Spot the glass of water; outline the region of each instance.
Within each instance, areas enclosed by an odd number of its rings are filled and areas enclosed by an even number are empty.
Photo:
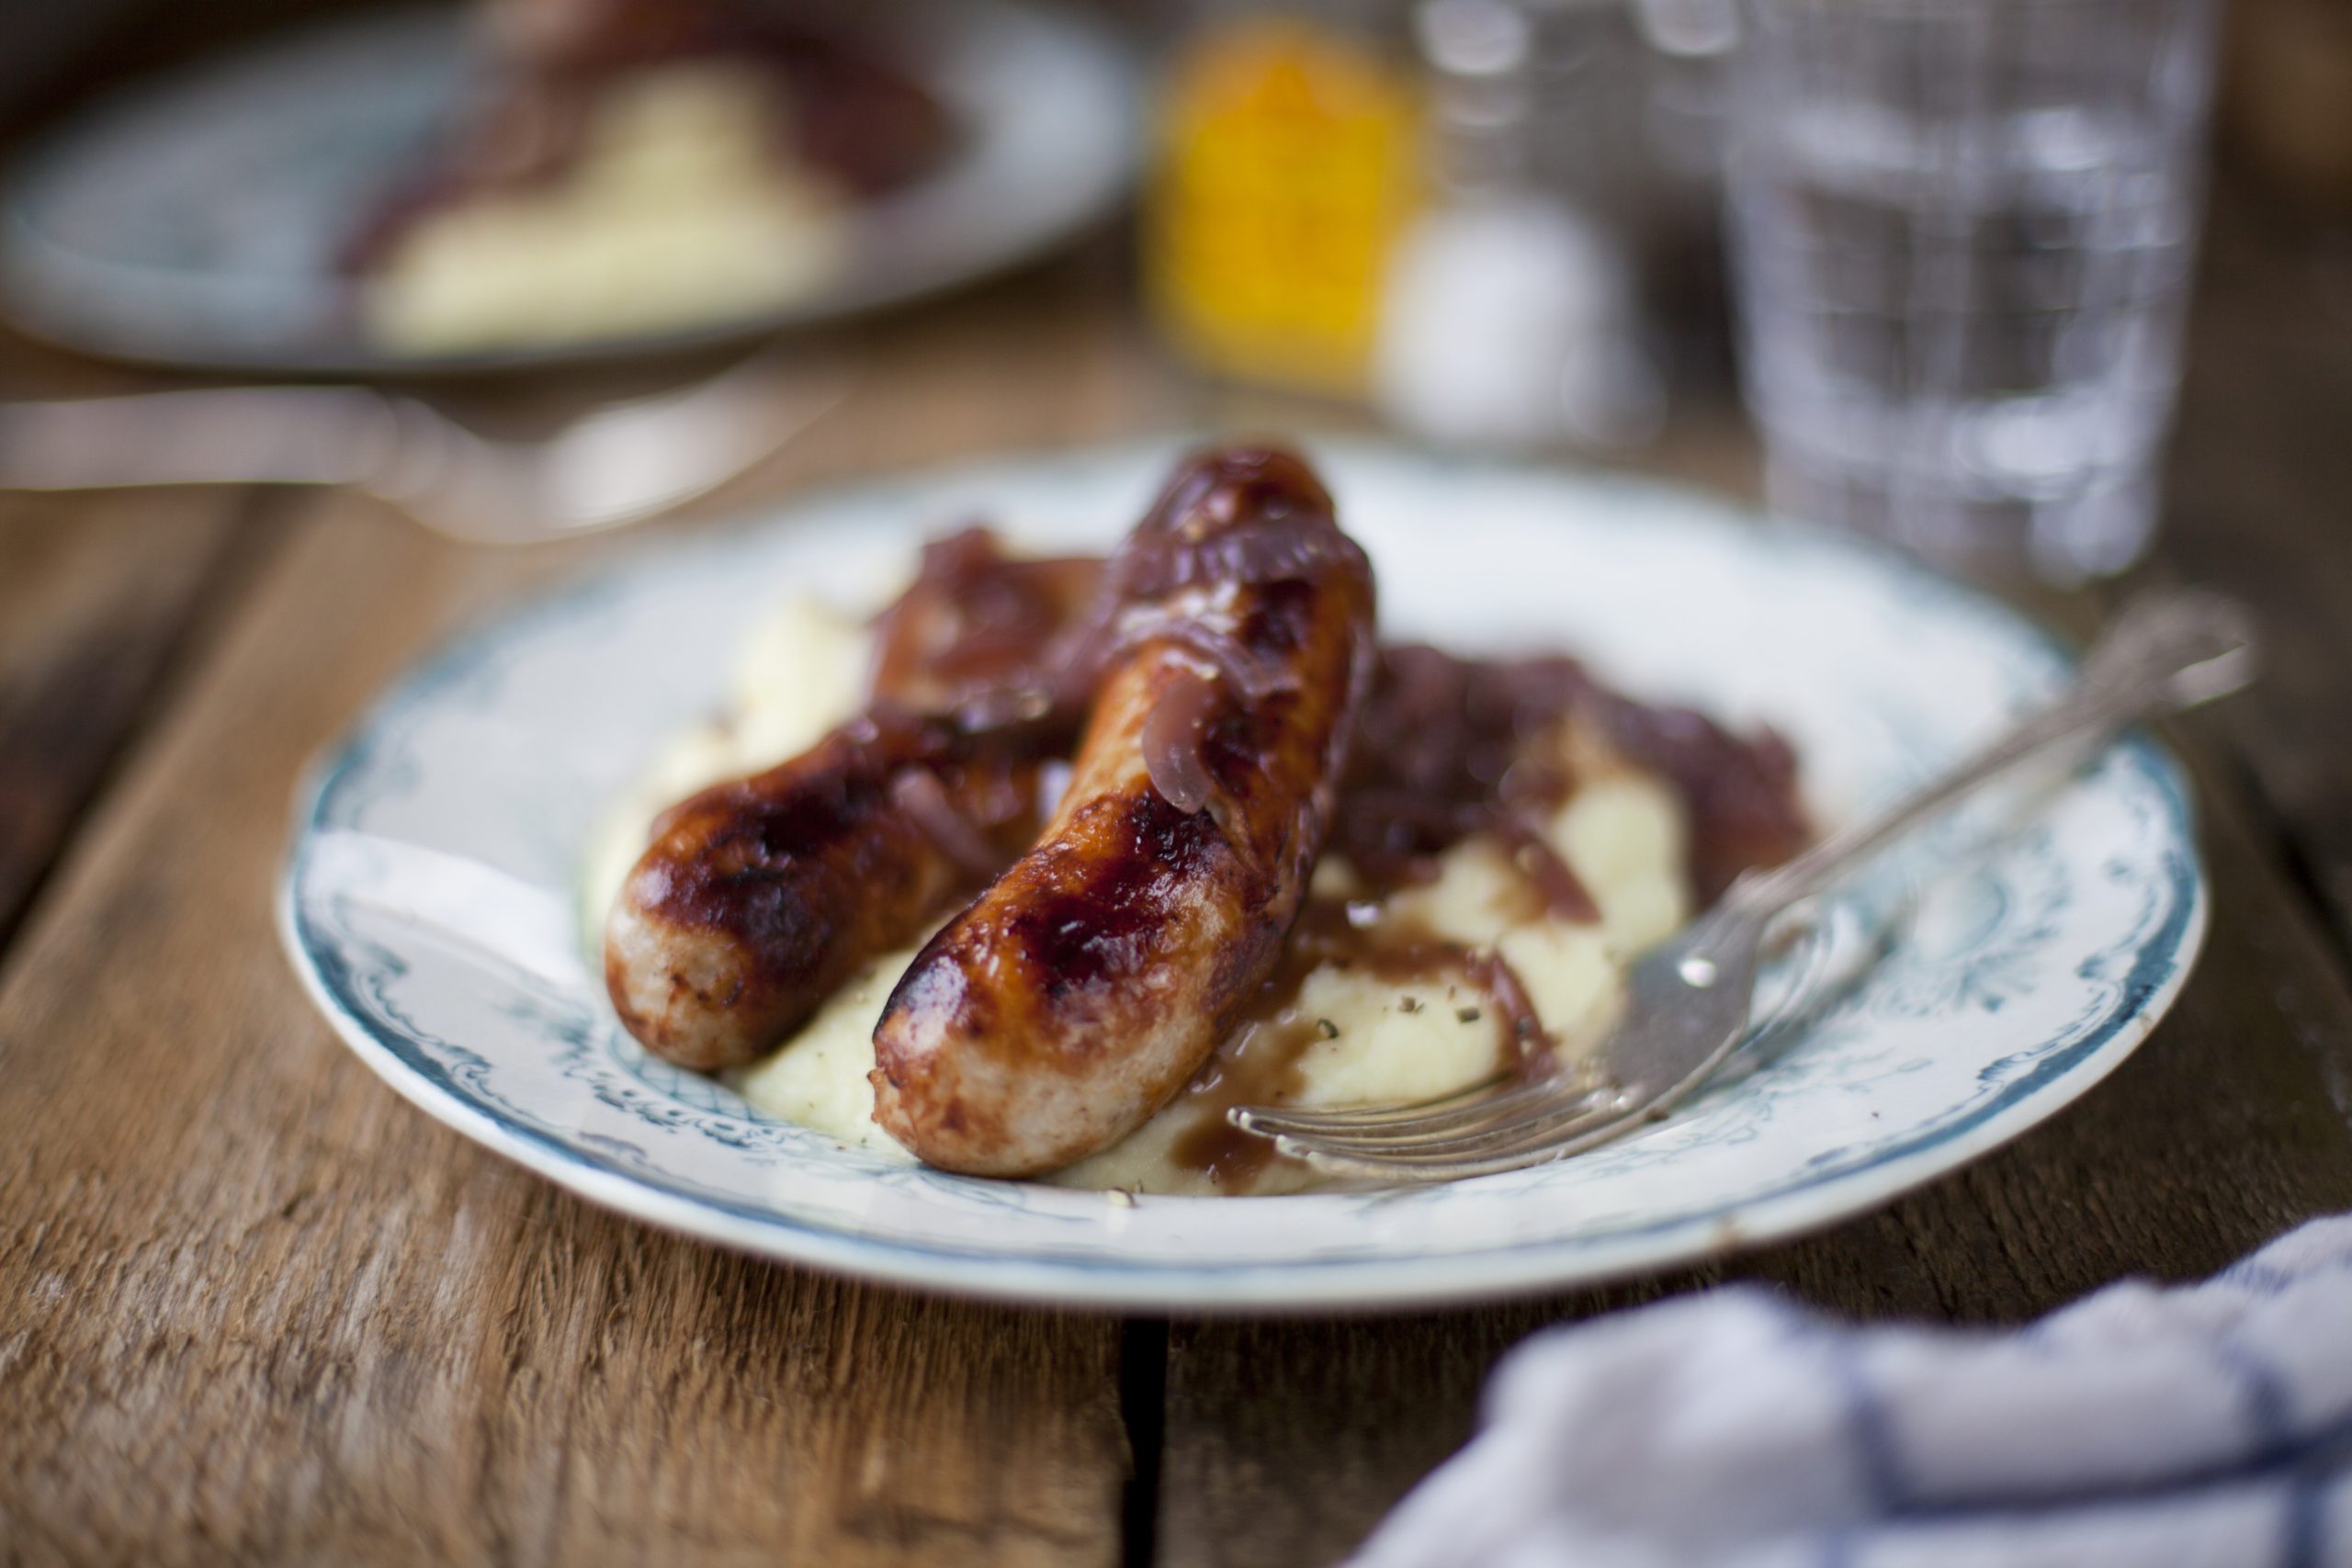
[[[2024,568],[2060,582],[2123,570],[2145,548],[2157,510],[2157,472],[2178,378],[2181,328],[2201,202],[2205,112],[2212,73],[2214,0],[1741,0],[1742,38],[1731,69],[1725,188],[1747,397],[1765,438],[1775,508],[1876,535],[1962,570],[1999,577]]]

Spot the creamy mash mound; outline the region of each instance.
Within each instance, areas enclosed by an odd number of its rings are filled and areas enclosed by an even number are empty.
[[[823,175],[776,155],[783,136],[774,91],[752,67],[704,62],[663,67],[615,88],[597,104],[577,162],[549,180],[464,200],[418,218],[367,281],[360,307],[370,336],[390,348],[418,355],[546,344],[690,327],[775,308],[814,291],[843,265],[847,241],[840,192]]]
[[[1601,910],[1597,925],[1530,915],[1525,881],[1490,840],[1473,836],[1442,855],[1435,881],[1353,907],[1357,917],[1481,949],[1497,948],[1519,977],[1544,1022],[1570,1053],[1591,1043],[1618,1006],[1626,956],[1672,933],[1688,917],[1682,808],[1665,784],[1613,755],[1592,735],[1574,730],[1563,739],[1578,786],[1548,823],[1548,838]],[[861,707],[871,642],[865,625],[808,600],[784,605],[747,647],[729,720],[682,737],[609,819],[592,855],[586,905],[593,942],[658,812],[698,786],[773,765],[802,750]],[[1505,1050],[1505,1022],[1481,988],[1448,976],[1396,979],[1326,964],[1307,973],[1293,1006],[1314,1037],[1286,1074],[1289,1104],[1329,1105],[1421,1098],[1464,1086],[1492,1073]],[[919,943],[861,970],[791,1042],[729,1079],[752,1104],[857,1147],[912,1161],[872,1120],[872,1032],[895,983],[919,950]],[[1223,1182],[1200,1150],[1216,1141],[1253,1037],[1242,1032],[1177,1100],[1128,1138],[1046,1179],[1061,1184],[1155,1193],[1283,1192],[1312,1184],[1314,1173],[1290,1160],[1249,1160]],[[1355,890],[1353,871],[1329,853],[1316,872],[1316,894],[1342,900]]]

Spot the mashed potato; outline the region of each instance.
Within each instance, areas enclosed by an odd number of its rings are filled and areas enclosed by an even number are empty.
[[[369,335],[390,349],[422,355],[537,345],[686,328],[771,310],[812,292],[840,272],[849,243],[840,193],[813,171],[797,172],[775,152],[781,141],[773,91],[754,69],[722,62],[670,65],[616,87],[596,108],[578,162],[556,178],[427,212],[401,235],[366,286],[361,307]]]
[[[1544,1021],[1571,1052],[1592,1040],[1619,1003],[1625,956],[1667,936],[1687,919],[1681,810],[1668,789],[1579,731],[1564,738],[1578,785],[1548,825],[1548,837],[1601,910],[1597,925],[1529,916],[1524,881],[1490,840],[1471,838],[1443,855],[1436,880],[1355,910],[1367,922],[1387,922],[1478,949],[1497,948],[1520,978]],[[773,764],[802,750],[860,706],[870,645],[864,625],[809,601],[785,605],[747,648],[729,719],[683,737],[609,818],[592,856],[585,897],[591,940],[639,852],[653,815],[695,787]],[[1315,1032],[1286,1075],[1289,1103],[1324,1105],[1420,1098],[1462,1087],[1491,1073],[1506,1048],[1504,1021],[1477,987],[1444,977],[1397,979],[1325,964],[1306,975],[1291,1008]],[[872,1031],[919,943],[861,970],[790,1043],[729,1079],[752,1104],[858,1147],[911,1160],[872,1122]],[[1047,1179],[1067,1185],[1159,1193],[1295,1190],[1313,1176],[1293,1161],[1247,1162],[1229,1171],[1197,1157],[1204,1138],[1215,1138],[1251,1038],[1238,1034],[1203,1077],[1131,1137]],[[1316,893],[1340,899],[1355,891],[1352,869],[1329,855],[1317,872]]]

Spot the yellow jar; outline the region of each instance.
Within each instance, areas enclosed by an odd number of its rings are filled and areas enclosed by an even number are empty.
[[[1162,100],[1155,170],[1146,195],[1143,246],[1146,289],[1162,329],[1180,352],[1216,373],[1301,389],[1352,396],[1366,387],[1385,257],[1417,201],[1419,155],[1419,117],[1413,85],[1369,39],[1298,17],[1254,15],[1207,25],[1177,55]]]

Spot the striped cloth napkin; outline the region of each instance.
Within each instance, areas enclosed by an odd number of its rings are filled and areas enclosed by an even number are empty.
[[[1845,1325],[1756,1287],[1728,1288],[1543,1334],[1511,1352],[1490,1382],[1480,1435],[1410,1495],[1352,1561],[1351,1568],[2103,1568],[2158,1564],[2223,1568],[2352,1568],[2352,1214],[2312,1222],[2200,1285],[2166,1289],[2127,1280],[2017,1332]]]

